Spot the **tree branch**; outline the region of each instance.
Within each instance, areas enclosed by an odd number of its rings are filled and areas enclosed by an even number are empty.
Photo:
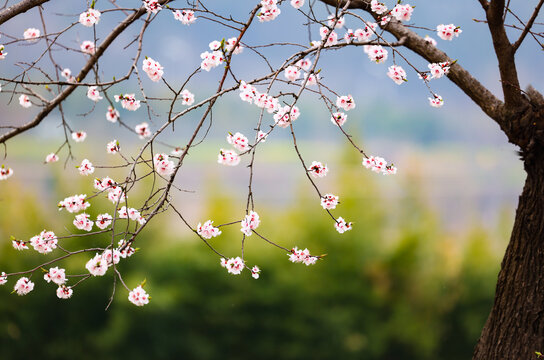
[[[505,0],[492,0],[486,14],[495,52],[499,65],[500,76],[502,85],[505,104],[507,109],[519,109],[525,102],[522,93],[521,93],[514,56],[515,51],[507,36],[506,31],[504,26],[503,15],[505,4]]]
[[[24,0],[20,2],[11,6],[0,12],[0,25],[19,14],[27,11],[34,7],[38,6],[50,0]]]
[[[544,4],[544,0],[540,0],[539,4],[536,7],[530,19],[524,29],[519,38],[513,45],[513,51],[516,52],[519,47],[522,43],[524,39],[529,32],[537,17],[543,4]]]
[[[143,7],[129,16],[115,28],[112,31],[101,44],[90,58],[77,76],[78,81],[82,81],[90,71],[105,51],[120,34],[131,24],[147,12]],[[74,91],[79,86],[75,84],[72,84],[68,86],[42,109],[33,120],[1,136],[0,137],[0,143],[4,143],[11,138],[36,126],[54,109]],[[166,2],[166,0],[161,2]]]
[[[489,116],[498,122],[500,121],[500,114],[503,103],[498,99],[486,88],[465,69],[457,62],[451,66],[448,78],[453,82],[464,92]],[[411,50],[431,63],[443,62],[448,61],[453,64],[453,60],[444,52],[429,44],[420,36],[393,18],[384,29],[399,40],[404,38],[404,46]],[[356,9],[361,9],[371,13],[370,0],[355,0],[350,3],[349,8]],[[326,4],[334,6],[343,6],[347,2],[344,0],[319,0]]]

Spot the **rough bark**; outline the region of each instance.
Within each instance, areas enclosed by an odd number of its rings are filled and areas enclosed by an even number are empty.
[[[519,200],[514,226],[498,278],[494,305],[476,347],[473,359],[478,360],[499,359],[503,360],[536,359],[535,351],[544,352],[544,166],[544,148],[541,144],[534,147],[524,160],[527,176],[524,188]]]
[[[0,25],[12,18],[31,9],[44,3],[50,0],[24,0],[13,5],[0,12]]]

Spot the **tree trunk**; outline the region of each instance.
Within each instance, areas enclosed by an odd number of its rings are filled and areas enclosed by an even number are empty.
[[[524,188],[520,197],[511,238],[504,257],[498,277],[494,304],[475,349],[473,360],[524,360],[537,359],[535,351],[544,352],[544,148],[536,145],[530,153],[524,157],[524,165],[527,176]]]

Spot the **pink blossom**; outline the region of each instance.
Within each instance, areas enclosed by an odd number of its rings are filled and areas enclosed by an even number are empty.
[[[45,161],[47,163],[57,162],[59,159],[59,158],[55,153],[51,153],[46,156]]]
[[[399,21],[409,21],[411,17],[413,11],[413,7],[411,5],[407,4],[401,5],[403,4],[398,4],[392,9],[391,13],[393,17],[394,17]]]
[[[28,96],[24,94],[21,94],[19,98],[19,104],[24,108],[28,108],[32,106],[32,104]]]
[[[407,81],[406,78],[406,73],[402,67],[397,65],[393,65],[388,68],[388,71],[387,75],[398,85],[400,85]]]
[[[87,159],[84,159],[81,164],[78,168],[80,175],[87,176],[93,173],[94,173],[95,168],[94,170],[93,164]]]
[[[56,292],[58,298],[61,299],[68,299],[72,296],[73,292],[72,288],[64,285],[60,285],[62,286],[59,286]]]
[[[138,125],[136,125],[135,130],[139,136],[140,139],[144,139],[149,137],[151,136],[151,132],[149,128],[149,125],[145,122],[142,123]]]
[[[105,213],[97,216],[95,223],[98,228],[102,230],[106,228],[111,224],[112,220],[112,216],[107,213]]]
[[[351,222],[347,223],[342,217],[340,217],[336,220],[335,225],[335,229],[341,234],[352,229],[352,224]]]
[[[14,171],[10,168],[3,165],[0,168],[0,181],[5,180],[6,180],[13,175]]]
[[[439,95],[434,95],[434,97],[432,98],[428,98],[431,106],[434,107],[438,108],[442,106],[443,106],[444,102],[441,96]]]
[[[349,95],[345,95],[343,96],[337,97],[336,104],[336,106],[344,110],[344,111],[348,111],[355,108],[357,106],[356,105],[353,98],[350,93]]]
[[[347,119],[347,115],[345,113],[341,112],[336,112],[332,114],[331,121],[334,124],[339,126],[343,126]]]
[[[241,232],[242,232],[247,236],[251,236],[253,230],[255,230],[260,224],[260,219],[258,214],[254,211],[250,211],[241,222]]]
[[[454,37],[458,37],[462,31],[460,27],[456,26],[453,24],[443,25],[445,24],[441,24],[437,26],[437,35],[443,40],[445,40],[452,41]]]
[[[149,303],[149,296],[146,291],[141,287],[143,286],[138,286],[138,287],[132,290],[129,294],[128,298],[130,302],[137,306],[143,306]]]
[[[236,149],[242,152],[248,149],[249,148],[248,139],[242,134],[238,132],[233,135],[232,133],[228,133],[227,138],[227,142],[233,146]]]
[[[183,24],[185,25],[189,25],[196,21],[197,17],[194,16],[194,12],[190,10],[177,10],[173,12],[173,14],[174,18],[179,21]]]
[[[27,42],[32,42],[36,41],[36,39],[40,37],[40,30],[35,28],[29,28],[25,30],[23,34],[25,40],[29,41]]]
[[[21,240],[14,239],[13,241],[12,239],[12,244],[13,248],[19,251],[25,250],[29,249],[25,242]]]
[[[83,131],[79,132],[73,132],[71,136],[72,136],[72,139],[76,142],[81,142],[85,141],[86,137],[87,137],[87,133]]]
[[[96,254],[95,256],[86,263],[86,267],[90,274],[94,276],[102,276],[107,272],[108,266],[107,262],[103,258],[100,254]]]
[[[17,295],[22,296],[27,294],[33,290],[34,288],[34,283],[31,281],[26,277],[21,277],[17,282],[15,285],[14,290],[17,294]]]
[[[320,162],[314,161],[313,161],[310,167],[307,169],[310,174],[315,178],[321,178],[326,176],[328,172],[328,167]]]
[[[324,209],[328,210],[335,209],[339,202],[339,197],[332,194],[325,194],[321,199],[321,205]]]
[[[217,236],[221,234],[221,232],[218,228],[214,227],[213,226],[213,221],[209,220],[207,220],[204,224],[198,223],[196,230],[199,235],[206,239],[210,239]]]
[[[106,114],[106,119],[111,122],[116,123],[120,116],[119,111],[117,110],[111,106],[108,106],[108,110]]]
[[[62,285],[63,284],[67,281],[65,271],[65,269],[60,269],[57,267],[53,267],[55,268],[50,268],[48,272],[44,274],[44,280],[48,282],[48,283],[52,281],[54,283],[58,285]]]
[[[239,164],[240,162],[240,158],[238,154],[235,151],[231,150],[220,149],[220,151],[218,155],[218,163],[221,164],[231,166],[235,166]]]
[[[84,53],[86,54],[93,55],[94,54],[96,50],[95,48],[95,44],[93,41],[85,40],[85,42],[84,40],[80,46],[80,50]]]
[[[101,14],[99,11],[91,8],[88,9],[88,10],[80,14],[79,18],[79,22],[83,25],[87,27],[91,27],[99,22]]]
[[[80,230],[84,230],[88,232],[92,230],[92,225],[93,227],[94,222],[89,219],[89,215],[85,213],[81,213],[81,214],[75,216],[73,223],[76,228]]]

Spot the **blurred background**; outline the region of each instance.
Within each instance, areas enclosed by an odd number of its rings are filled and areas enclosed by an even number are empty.
[[[432,81],[433,90],[446,100],[439,110],[428,106],[429,92],[413,72],[408,72],[408,83],[398,87],[386,75],[388,65],[371,64],[361,48],[325,52],[320,65],[323,82],[342,94],[352,93],[358,107],[348,113],[347,129],[368,154],[382,156],[400,168],[396,176],[383,177],[362,168],[359,156],[334,127],[324,106],[315,95],[307,94],[299,104],[302,116],[294,123],[305,160],[327,162],[331,173],[318,182],[322,191],[340,195],[341,204],[333,213],[354,223],[354,230],[339,236],[306,180],[286,131],[275,131],[257,153],[254,183],[256,209],[262,217],[261,233],[288,248],[296,246],[327,256],[312,267],[290,263],[285,253],[253,236],[246,241],[246,260],[262,269],[261,278],[254,281],[246,271],[235,278],[219,266],[219,259],[170,212],[152,220],[135,245],[141,250],[118,266],[130,288],[145,280],[152,299],[143,309],[128,303],[126,290],[119,288],[110,310],[105,311],[113,286],[112,272],[76,286],[72,300],[59,300],[55,294],[56,287],[41,280],[41,274],[36,271],[34,292],[22,298],[10,293],[15,278],[0,290],[0,359],[25,359],[38,356],[44,359],[173,359],[256,359],[469,359],[492,304],[496,277],[513,222],[517,199],[523,185],[524,173],[515,151],[495,124],[446,79]],[[64,142],[59,113],[53,113],[38,127],[7,143],[7,158],[2,162],[14,169],[16,175],[0,183],[0,271],[11,272],[31,268],[50,258],[31,251],[19,253],[11,247],[10,234],[25,241],[45,228],[60,236],[76,232],[70,214],[57,211],[56,203],[69,195],[93,192],[91,178],[81,178],[73,167],[86,157],[96,165],[118,165],[120,160],[104,152],[106,143],[117,138],[125,154],[134,155],[143,142],[126,129],[105,120],[106,102],[92,103],[81,88],[65,103],[64,110],[73,131],[88,131],[87,141],[72,145],[76,159],[66,162],[65,148],[58,163],[43,165],[44,157]],[[243,218],[247,193],[247,158],[236,169],[216,164],[218,148],[227,148],[226,132],[251,134],[260,111],[255,107],[240,101],[236,92],[218,100],[207,140],[191,152],[175,184],[188,192],[174,192],[173,201],[193,226],[210,218],[218,224]],[[441,23],[460,25],[464,32],[451,43],[439,40],[431,31],[417,30],[436,38],[440,46],[498,95],[498,71],[486,25],[472,21],[483,16],[477,2],[414,1],[413,23],[431,28]],[[209,42],[236,35],[233,31],[202,18],[189,27],[182,26],[165,9],[151,24],[145,38],[143,53],[164,65],[166,80],[177,87],[197,68]],[[304,18],[285,2],[280,16],[271,23],[254,24],[244,41],[255,47],[273,41],[310,42]],[[136,25],[106,52],[99,71],[104,80],[127,73],[135,47],[124,48],[140,30]],[[64,1],[44,5],[49,32],[62,29],[90,5],[84,1]],[[0,77],[14,76],[22,70],[15,64],[38,56],[46,47],[43,42],[6,46],[8,57],[0,63]],[[0,82],[0,125],[25,124],[39,110],[22,108],[9,95],[10,86]],[[523,87],[530,83],[542,92],[544,73],[533,71],[541,62],[529,41],[519,50],[518,70]],[[232,70],[242,79],[249,80],[268,72],[259,56],[247,50],[236,58]],[[36,9],[0,26],[1,42],[8,43],[6,35],[19,36],[30,26],[39,27]],[[244,20],[257,1],[246,0],[233,2],[206,1],[212,11]],[[197,75],[188,85],[198,101],[214,93],[221,68]],[[241,236],[235,225],[210,242],[227,256],[239,256]],[[161,135],[162,142],[183,146],[199,116],[195,113],[176,122],[176,132]],[[63,245],[72,250],[90,246],[105,246],[110,239],[105,235],[64,240]],[[94,30],[78,26],[58,39],[77,49],[81,40],[92,39]],[[86,59],[83,55],[58,49],[57,62],[76,73]],[[124,15],[106,12],[96,28],[98,42]],[[260,49],[275,67],[298,48]],[[169,108],[164,103],[150,101],[154,111],[150,123],[153,131],[161,125]],[[58,264],[71,273],[82,273],[89,256],[83,255]],[[164,84],[144,80],[147,97],[170,96]],[[144,108],[134,113],[121,112],[122,120],[132,126],[148,120]],[[99,197],[87,211],[92,216],[114,210],[108,201]],[[136,80],[112,87],[111,94],[139,92]],[[149,182],[142,182],[131,196],[132,205],[142,204]],[[124,171],[99,169],[93,175],[124,179]],[[514,10],[524,19],[534,5]],[[426,69],[426,63],[407,53],[414,65]],[[116,1],[122,7],[139,6],[139,1]],[[346,28],[360,27],[353,17],[347,19]],[[316,6],[318,17],[327,18],[325,7]],[[108,2],[97,1],[97,9],[112,7]],[[318,39],[318,27],[312,27],[310,39]],[[51,72],[51,65],[44,59],[40,67]],[[38,72],[30,74],[32,80],[42,79]],[[185,2],[177,0],[172,6],[184,7]]]

